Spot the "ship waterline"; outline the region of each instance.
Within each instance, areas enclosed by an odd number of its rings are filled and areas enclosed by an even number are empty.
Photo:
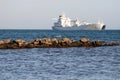
[[[101,25],[93,24],[91,25],[83,25],[79,27],[78,26],[70,27],[60,27],[58,26],[54,27],[53,25],[52,29],[55,30],[104,30],[106,26],[105,25]]]
[[[67,17],[64,15],[60,15],[58,21],[54,23],[54,26],[52,26],[53,31],[54,30],[104,30],[106,28],[105,24],[101,22],[95,23],[93,23],[83,22],[76,19],[77,20],[72,20],[68,17]]]

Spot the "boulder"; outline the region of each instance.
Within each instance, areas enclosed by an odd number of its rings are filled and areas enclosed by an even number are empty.
[[[25,48],[35,48],[35,45],[30,43],[29,43],[25,45]]]
[[[68,38],[64,38],[63,37],[62,42],[71,43],[72,43],[72,40]]]
[[[100,40],[96,40],[95,42],[96,46],[102,46],[102,42]]]
[[[55,43],[58,44],[58,39],[57,38],[53,38],[51,41],[53,42],[51,43]]]
[[[20,48],[18,44],[14,43],[10,44],[7,44],[6,48],[7,47],[9,49],[19,49]]]
[[[24,45],[25,44],[25,40],[19,39],[15,40],[13,42],[18,44],[20,47]]]
[[[2,40],[0,40],[0,44],[4,44],[4,41]]]
[[[50,38],[39,38],[37,39],[30,42],[29,41],[27,46],[29,45],[32,46],[30,45],[37,47],[48,46],[52,45],[52,42]]]
[[[0,40],[0,44],[7,44],[11,42],[8,38],[7,40]]]
[[[40,38],[29,42],[25,42],[25,40],[19,39],[11,41],[9,39],[7,40],[0,40],[0,49],[14,49],[29,48],[60,48],[75,47],[94,47],[109,46],[118,46],[119,44],[119,42],[114,42],[110,43],[106,42],[102,42],[99,40],[91,41],[90,42],[88,38],[82,38],[78,41],[75,41],[68,38],[56,39],[58,38],[49,39],[51,38]]]
[[[40,42],[36,41],[32,43],[35,45],[39,45],[39,43]]]
[[[41,38],[37,38],[38,39],[34,40],[38,42],[41,41]]]
[[[25,43],[25,40],[19,39],[15,40],[16,43]]]
[[[7,44],[11,42],[11,40],[7,39],[8,40],[3,40],[5,44]]]
[[[118,46],[120,44],[117,42],[114,42],[110,43],[105,43],[104,46]]]
[[[51,38],[52,46],[54,46],[54,47],[58,45],[59,42],[57,38],[53,38],[52,40]]]
[[[70,45],[72,42],[73,41],[68,38],[64,38],[62,39],[58,39],[58,43],[57,46],[60,47],[66,47],[70,46]]]
[[[40,44],[45,45],[52,45],[52,42],[50,38],[43,38],[40,40]]]
[[[114,46],[118,46],[119,44],[119,42],[112,42],[111,44]]]
[[[80,42],[78,41],[74,41],[69,45],[72,47],[80,47]]]
[[[39,45],[39,40],[38,39],[28,42],[28,44],[37,45]]]
[[[89,42],[89,39],[87,38],[82,38],[81,37],[80,42],[86,43]]]

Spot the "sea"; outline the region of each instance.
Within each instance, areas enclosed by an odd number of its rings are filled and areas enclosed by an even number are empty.
[[[74,47],[66,48],[41,48],[21,49],[0,49],[0,80],[120,80],[120,46],[105,46],[105,47],[85,48]],[[98,40],[109,42],[116,42],[116,41],[120,43],[120,30],[104,30],[98,31],[100,30],[90,31],[63,31],[43,30],[0,30],[0,40],[8,39],[12,40],[19,39],[23,39],[26,41],[30,41],[39,38],[62,38],[66,37],[71,39],[74,40],[80,40],[80,39],[85,37],[90,39],[91,41]]]

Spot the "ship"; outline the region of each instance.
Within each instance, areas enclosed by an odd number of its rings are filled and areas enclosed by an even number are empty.
[[[63,15],[59,15],[59,17],[52,27],[53,30],[105,30],[106,27],[104,23],[99,21],[96,23],[90,23],[83,21],[81,21],[77,19],[73,20],[68,17],[67,18],[65,14],[61,14]]]

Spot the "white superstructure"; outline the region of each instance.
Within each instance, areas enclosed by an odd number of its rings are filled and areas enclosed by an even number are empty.
[[[58,21],[53,24],[55,25],[51,28],[54,30],[101,30],[105,29],[105,25],[103,23],[99,22],[95,24],[91,23],[84,22],[77,20],[79,19],[73,20],[72,20],[68,17],[65,16],[65,14],[61,14],[63,15],[60,15]]]

